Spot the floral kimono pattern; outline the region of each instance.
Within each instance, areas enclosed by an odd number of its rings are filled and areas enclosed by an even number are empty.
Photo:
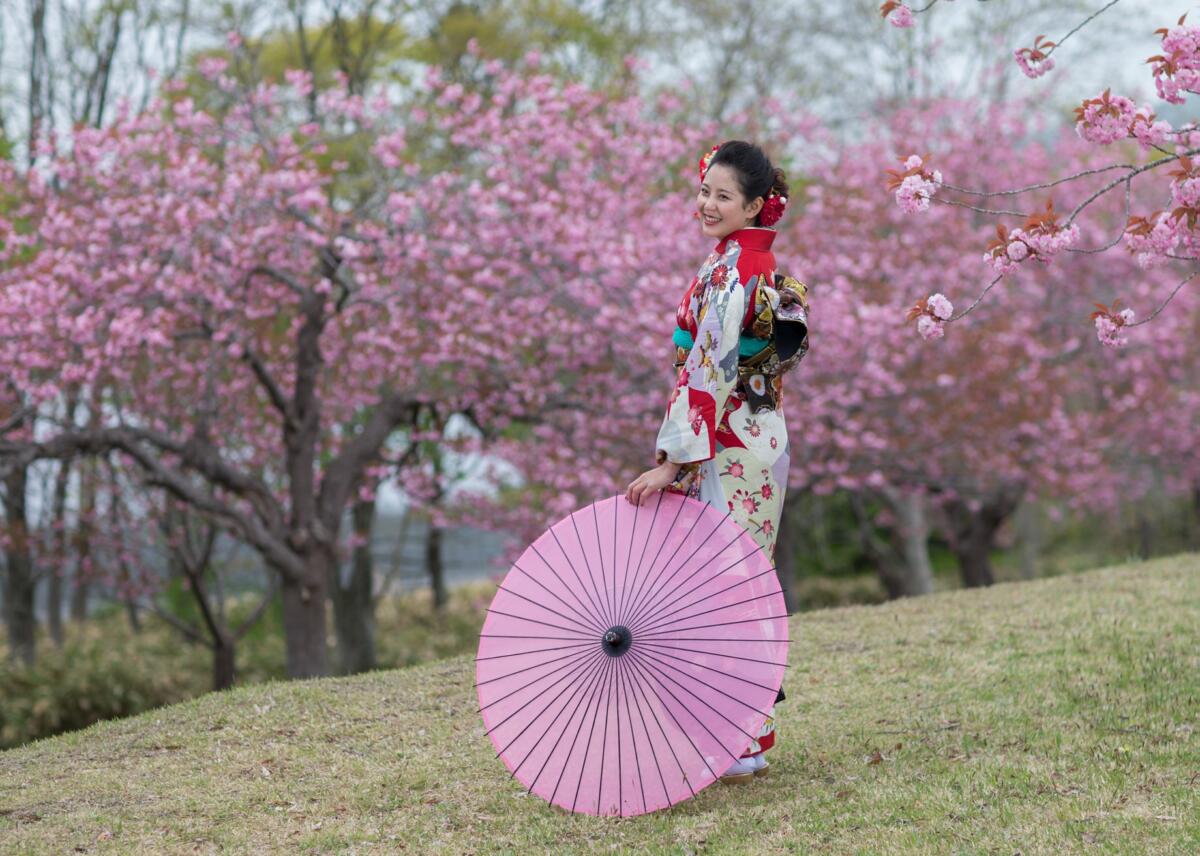
[[[778,305],[779,295],[773,292],[775,260],[770,248],[776,232],[762,228],[743,228],[722,239],[698,270],[676,311],[677,327],[691,338],[691,348],[676,344],[677,378],[656,441],[656,459],[683,464],[675,481],[666,488],[729,511],[773,561],[790,460],[787,431],[783,416],[781,377],[751,374],[744,383],[772,384],[774,395],[764,399],[765,389],[750,389],[756,395],[749,396],[737,369],[742,338],[761,334],[769,303]],[[775,743],[774,706],[755,739],[746,748],[742,757],[759,755]],[[751,408],[748,398],[774,406]],[[785,698],[781,689],[777,701]]]
[[[656,441],[656,459],[684,465],[669,490],[696,498],[730,512],[773,561],[789,466],[788,436],[781,407],[779,379],[754,375],[748,382],[775,383],[774,407],[752,412],[738,372],[739,343],[743,336],[753,336],[766,294],[774,280],[775,259],[769,249],[776,233],[766,228],[743,228],[722,239],[701,266],[676,311],[679,329],[691,335],[691,349],[676,344],[678,373]]]

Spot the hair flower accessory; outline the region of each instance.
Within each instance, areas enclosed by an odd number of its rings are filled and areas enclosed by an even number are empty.
[[[772,190],[768,195],[759,214],[759,221],[762,226],[767,227],[773,226],[782,216],[785,210],[787,202],[787,197],[779,195],[776,191]]]
[[[720,149],[721,143],[712,146],[712,149],[704,154],[700,159],[699,164],[699,173],[700,181],[703,182],[710,164],[716,152]]]

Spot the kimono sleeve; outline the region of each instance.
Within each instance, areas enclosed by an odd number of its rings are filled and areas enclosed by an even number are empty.
[[[697,332],[692,348],[679,372],[656,442],[656,459],[679,464],[686,464],[710,459],[715,456],[716,431],[727,400],[736,385],[739,340],[748,287],[741,282],[735,268],[721,265],[714,269],[697,311]]]

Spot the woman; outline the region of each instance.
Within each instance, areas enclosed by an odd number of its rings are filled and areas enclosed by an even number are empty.
[[[729,511],[773,560],[789,465],[788,438],[781,406],[781,375],[739,370],[739,360],[749,362],[768,346],[774,311],[803,301],[804,286],[792,280],[776,289],[772,226],[782,214],[789,194],[785,177],[760,148],[744,141],[728,141],[707,153],[700,163],[701,182],[696,202],[702,233],[718,242],[693,279],[677,310],[674,338],[678,375],[656,443],[657,467],[638,476],[627,488],[626,499],[639,506],[660,489],[685,494]],[[759,736],[721,780],[742,783],[766,772],[768,766],[761,754],[774,744],[773,709]]]

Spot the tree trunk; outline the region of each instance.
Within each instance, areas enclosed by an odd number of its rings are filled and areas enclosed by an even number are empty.
[[[66,503],[70,474],[70,459],[64,459],[60,463],[56,479],[53,499],[52,550],[47,559],[46,568],[49,575],[45,603],[49,633],[56,647],[61,648],[64,642],[63,613],[64,579],[67,569],[67,554]],[[73,399],[69,407],[69,413],[74,414]]]
[[[340,668],[341,674],[353,674],[373,670],[376,666],[374,601],[373,594],[373,566],[370,537],[375,505],[373,501],[355,503],[352,510],[353,530],[359,542],[353,552],[349,579],[344,586],[338,573],[331,586]]]
[[[1034,579],[1037,575],[1037,565],[1040,548],[1041,533],[1037,505],[1033,502],[1028,501],[1022,503],[1016,512],[1016,523],[1017,527],[1021,577],[1026,580]]]
[[[27,527],[26,496],[28,472],[26,467],[15,467],[6,478],[4,499],[5,517],[9,545],[6,554],[4,585],[5,620],[7,628],[10,661],[33,665],[35,658],[35,584],[33,560]]]
[[[74,585],[71,598],[71,620],[80,624],[86,621],[93,571],[91,560],[91,533],[94,522],[96,491],[97,467],[94,460],[85,460],[80,463],[80,509],[79,520],[74,539],[76,555]]]
[[[926,594],[932,591],[932,570],[927,545],[929,530],[923,498],[909,491],[888,489],[881,496],[896,516],[898,522],[884,538],[877,533],[864,498],[858,495],[852,497],[851,504],[858,521],[861,544],[865,553],[873,564],[890,599]]]
[[[1143,505],[1139,505],[1136,515],[1136,522],[1138,542],[1138,552],[1141,559],[1147,560],[1153,556],[1153,526],[1149,515]]]
[[[64,590],[63,579],[65,572],[65,561],[60,558],[51,572],[47,587],[46,605],[48,620],[49,633],[54,644],[58,648],[62,648],[65,639],[64,634],[63,612]]]
[[[281,583],[282,614],[288,676],[293,679],[324,676],[328,674],[326,604],[326,581],[336,560],[331,550],[316,550],[307,557],[305,578],[297,580],[284,572]]]
[[[126,597],[125,600],[127,619],[131,630],[134,635],[140,635],[142,628],[140,616],[136,605],[131,598]]]
[[[442,530],[431,522],[428,526],[425,553],[426,565],[430,581],[434,610],[441,610],[447,602],[447,596],[444,573],[444,564],[442,550]]]
[[[219,691],[231,688],[234,684],[236,676],[235,661],[235,643],[227,634],[223,633],[213,641],[213,691]]]
[[[912,492],[893,492],[889,500],[898,519],[898,524],[893,537],[900,542],[900,551],[904,558],[902,565],[904,572],[903,578],[899,581],[897,596],[915,596],[933,592],[933,574],[928,549],[929,527],[924,498]]]
[[[990,559],[990,552],[994,545],[996,532],[1006,519],[1013,514],[1020,503],[1024,490],[1022,485],[1007,485],[995,490],[980,501],[978,509],[972,510],[966,500],[959,498],[946,502],[944,506],[949,523],[950,546],[958,561],[963,585],[967,587],[989,586],[996,581]]]

